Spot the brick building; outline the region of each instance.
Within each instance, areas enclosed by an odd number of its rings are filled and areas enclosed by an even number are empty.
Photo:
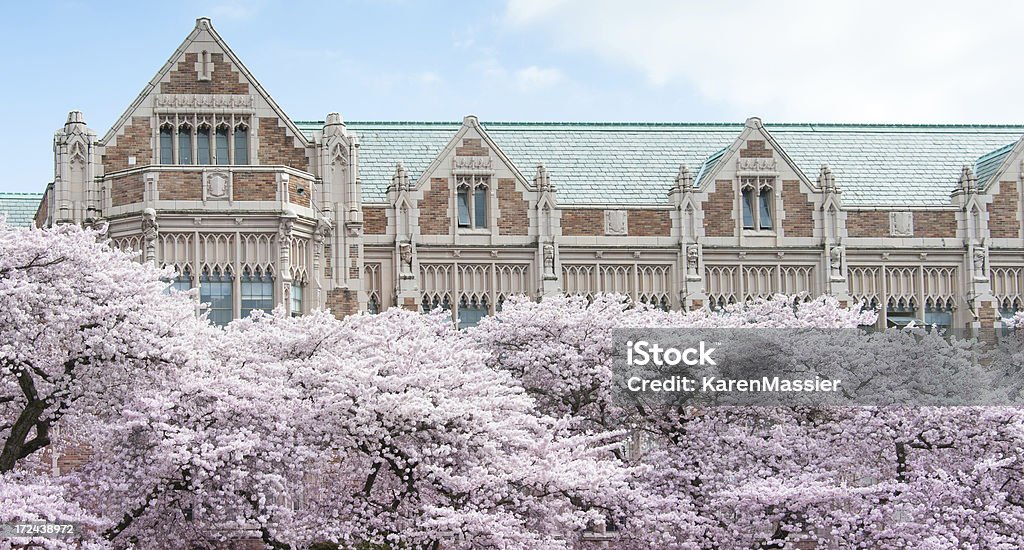
[[[417,309],[446,306],[466,324],[494,310],[510,295],[589,294],[613,290],[665,308],[713,307],[776,293],[832,294],[844,300],[866,300],[881,310],[880,324],[902,324],[912,319],[956,327],[989,327],[1021,307],[1024,299],[1023,126],[764,124],[754,117],[741,124],[666,124],[484,123],[469,115],[460,123],[345,122],[335,113],[320,122],[291,121],[205,19],[201,17],[191,33],[110,130],[100,137],[86,126],[81,112],[72,112],[54,140],[56,175],[38,206],[36,224],[109,222],[109,235],[118,246],[142,250],[142,258],[178,268],[180,288],[198,287],[218,323],[279,303],[296,314],[324,305],[339,315],[396,306]]]

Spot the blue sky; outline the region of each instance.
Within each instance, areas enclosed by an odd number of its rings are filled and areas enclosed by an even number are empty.
[[[267,1],[12,3],[0,24],[6,53],[0,62],[5,85],[0,88],[0,146],[8,170],[0,191],[41,191],[52,178],[51,136],[72,108],[84,111],[88,124],[101,136],[154,75],[201,16],[207,16],[236,53],[293,119],[319,119],[336,110],[347,120],[458,120],[470,112],[485,120],[596,121],[741,121],[755,115],[771,121],[1024,123],[1018,29],[998,21],[1021,21],[1022,8],[1013,3],[967,6],[962,2],[715,2],[570,0],[271,2]]]

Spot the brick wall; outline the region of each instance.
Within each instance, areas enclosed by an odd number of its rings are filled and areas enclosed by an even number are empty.
[[[808,196],[801,192],[799,180],[783,180],[782,188],[783,207],[785,211],[785,218],[783,222],[784,236],[789,237],[812,237],[814,225],[813,215],[814,211],[813,203],[808,200]]]
[[[111,202],[112,206],[122,206],[142,202],[144,195],[144,184],[141,174],[134,174],[114,178],[110,180],[111,192]]]
[[[890,233],[889,211],[847,211],[847,226],[848,236],[853,237],[888,237]]]
[[[733,217],[734,201],[733,185],[731,180],[716,180],[716,191],[710,194],[707,201],[703,204],[704,224],[705,234],[710,237],[728,237],[735,236],[736,221]]]
[[[159,196],[161,200],[188,200],[197,201],[202,200],[202,172],[161,172],[157,184],[159,191]]]
[[[359,255],[359,246],[354,244],[348,246],[349,250],[348,258],[349,270],[348,277],[351,279],[360,278]]]
[[[497,196],[500,213],[498,220],[498,230],[501,235],[528,235],[529,228],[528,211],[528,203],[521,192],[517,191],[515,179],[511,178],[498,178],[497,183]]]
[[[1000,194],[994,195],[992,203],[989,207],[989,226],[991,237],[996,238],[1018,238],[1020,225],[1017,182],[1009,181],[1000,181]]]
[[[258,119],[259,123],[258,135],[259,139],[259,162],[264,165],[285,165],[304,171],[309,171],[309,163],[306,157],[305,148],[296,147],[295,139],[287,135],[287,129],[279,125],[279,120],[275,117],[262,117]]]
[[[387,224],[386,209],[378,207],[363,207],[364,233],[368,234],[381,235],[386,234],[387,228]]]
[[[115,139],[115,145],[107,147],[101,160],[106,174],[129,168],[128,161],[129,156],[136,156],[136,165],[130,168],[150,165],[153,159],[152,138],[152,131],[149,117],[132,117],[123,129],[123,135],[118,135]]]
[[[468,138],[463,140],[462,145],[456,147],[455,156],[489,156],[489,151],[482,143],[481,139],[477,138]]]
[[[927,238],[952,237],[956,236],[957,225],[955,212],[951,211],[915,211],[913,214],[914,236]]]
[[[234,200],[245,201],[272,201],[277,199],[277,185],[275,173],[234,173],[232,181],[232,191]]]
[[[604,214],[603,210],[597,209],[566,209],[562,211],[561,222],[562,234],[566,236],[598,236],[604,234]]]
[[[288,186],[289,202],[301,206],[306,207],[310,207],[310,197],[313,191],[313,185],[311,181],[293,176],[289,176]],[[297,191],[300,187],[305,191],[301,194]]]
[[[765,141],[763,140],[748,140],[746,143],[746,148],[740,150],[738,155],[742,158],[773,158],[773,150],[766,148]]]
[[[451,221],[448,214],[449,198],[449,183],[447,178],[431,178],[430,189],[425,194],[419,205],[420,212],[419,221],[422,235],[445,235],[450,233],[451,227]]]
[[[669,210],[629,210],[627,215],[628,231],[628,235],[633,236],[671,236],[671,219]]]
[[[336,317],[340,319],[353,314],[358,313],[358,300],[356,291],[344,289],[335,289],[328,292],[327,297],[327,307]]]
[[[186,53],[184,57],[168,75],[168,81],[162,82],[160,86],[160,93],[167,94],[249,94],[249,84],[240,82],[240,73],[234,70],[229,61],[225,60],[223,53],[211,53],[210,58],[214,67],[210,80],[199,81],[196,66],[199,53]]]

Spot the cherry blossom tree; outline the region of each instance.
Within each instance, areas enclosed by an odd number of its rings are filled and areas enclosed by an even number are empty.
[[[629,428],[635,435],[631,453],[618,453],[642,476],[632,482],[650,496],[648,504],[663,498],[662,518],[682,502],[697,516],[689,530],[660,529],[658,521],[646,520],[658,534],[624,527],[617,548],[653,548],[651,538],[659,539],[658,548],[780,547],[801,537],[819,540],[819,547],[1014,548],[1022,546],[1022,415],[1013,407],[679,407],[635,411],[624,407],[612,392],[614,344],[612,330],[627,327],[730,328],[851,328],[875,322],[874,313],[843,307],[828,297],[801,304],[785,297],[730,307],[720,312],[667,313],[633,305],[619,296],[598,296],[592,303],[573,297],[507,303],[498,316],[485,320],[469,334],[492,353],[489,363],[518,377],[546,413],[569,416],[578,432]],[[917,369],[929,367],[952,383],[971,375],[977,346],[921,329],[862,335],[842,341],[856,348],[841,356],[874,375],[888,374],[890,387]],[[826,353],[830,344],[818,340],[793,347],[806,362]],[[626,518],[609,518],[617,524],[644,523],[653,509],[628,511]]]
[[[569,548],[587,526],[609,511],[624,509],[634,500],[628,466],[611,458],[616,434],[579,434],[568,431],[564,422],[536,412],[535,404],[509,374],[486,367],[485,355],[444,317],[393,310],[377,316],[356,316],[339,322],[326,312],[296,318],[262,315],[234,323],[211,346],[210,360],[179,369],[178,386],[139,393],[125,414],[122,426],[98,444],[95,460],[78,472],[77,494],[86,507],[112,520],[106,536],[155,548],[168,539],[197,545],[250,532],[273,548],[300,547],[317,540],[333,541],[347,548],[368,543],[383,548]]]
[[[99,231],[64,226],[43,230],[16,229],[0,225],[0,442],[0,472],[11,472],[20,461],[51,443],[51,429],[66,415],[85,410],[111,410],[134,387],[187,360],[197,320],[193,303],[184,295],[167,295],[158,269],[132,261],[132,256],[108,246]]]

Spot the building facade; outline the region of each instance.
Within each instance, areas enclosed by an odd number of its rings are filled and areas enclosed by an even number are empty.
[[[880,310],[880,326],[917,321],[953,327],[990,328],[1024,306],[1024,126],[965,126],[766,124],[754,117],[741,124],[662,124],[484,123],[469,115],[460,123],[345,122],[334,112],[318,123],[289,119],[203,17],[191,33],[110,130],[99,137],[74,110],[54,138],[55,173],[35,216],[36,225],[105,223],[115,245],[141,251],[140,259],[176,267],[178,288],[196,288],[217,323],[280,304],[295,315],[325,306],[339,316],[391,307],[423,310],[442,306],[464,325],[499,309],[506,297],[619,292],[658,307],[674,309],[713,307],[776,294],[833,295],[847,302],[863,300]]]

